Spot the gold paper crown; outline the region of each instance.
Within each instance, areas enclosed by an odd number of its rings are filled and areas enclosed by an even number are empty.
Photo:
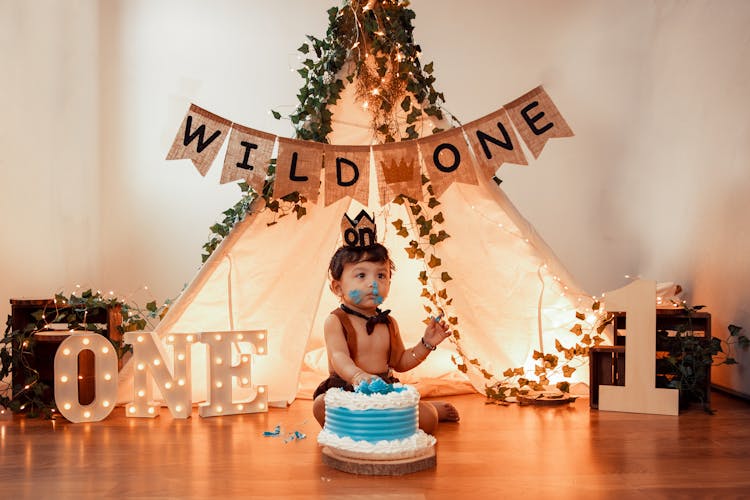
[[[414,176],[414,166],[415,160],[413,159],[407,163],[404,158],[401,158],[397,164],[395,159],[391,159],[390,164],[384,161],[380,162],[386,183],[390,184],[398,182],[409,182]]]
[[[365,210],[361,210],[353,221],[345,212],[341,222],[341,228],[343,241],[345,246],[365,248],[373,245],[377,243],[376,236],[376,225],[373,217],[368,214]]]

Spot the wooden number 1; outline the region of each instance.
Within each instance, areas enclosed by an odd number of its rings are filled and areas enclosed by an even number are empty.
[[[625,386],[599,385],[599,410],[668,415],[678,415],[678,390],[655,387],[656,325],[655,296],[656,285],[654,281],[638,280],[620,289],[607,293],[605,303],[607,311],[621,311],[626,314],[627,326],[625,361]]]

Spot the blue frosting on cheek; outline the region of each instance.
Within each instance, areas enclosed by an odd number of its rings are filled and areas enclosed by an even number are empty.
[[[352,290],[348,292],[349,299],[350,298],[355,304],[359,304],[362,300],[362,296],[359,290]]]
[[[379,295],[379,290],[378,285],[376,281],[374,281],[372,285],[372,289],[374,301],[379,305],[383,303],[384,299],[383,297]]]

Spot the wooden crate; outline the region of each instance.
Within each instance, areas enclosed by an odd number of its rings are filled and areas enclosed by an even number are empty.
[[[676,349],[676,341],[672,333],[690,320],[694,333],[707,343],[711,343],[711,313],[701,312],[692,313],[689,317],[682,309],[674,309],[657,309],[656,316],[656,353],[655,357],[656,371],[655,387],[668,387],[669,381],[675,375],[668,363],[663,359],[667,356],[674,353]],[[589,356],[590,364],[590,406],[598,409],[598,385],[625,385],[625,371],[626,319],[625,313],[619,312],[613,312],[615,318],[613,322],[614,346],[601,346],[591,348]],[[710,389],[711,385],[709,368],[703,396],[710,405]]]

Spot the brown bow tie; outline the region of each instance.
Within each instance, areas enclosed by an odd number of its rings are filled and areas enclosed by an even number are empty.
[[[366,331],[368,335],[372,334],[377,323],[389,324],[389,316],[390,310],[381,311],[380,309],[376,309],[376,314],[372,316],[368,316],[350,308],[342,303],[341,305],[341,309],[348,314],[356,316],[366,320]]]

